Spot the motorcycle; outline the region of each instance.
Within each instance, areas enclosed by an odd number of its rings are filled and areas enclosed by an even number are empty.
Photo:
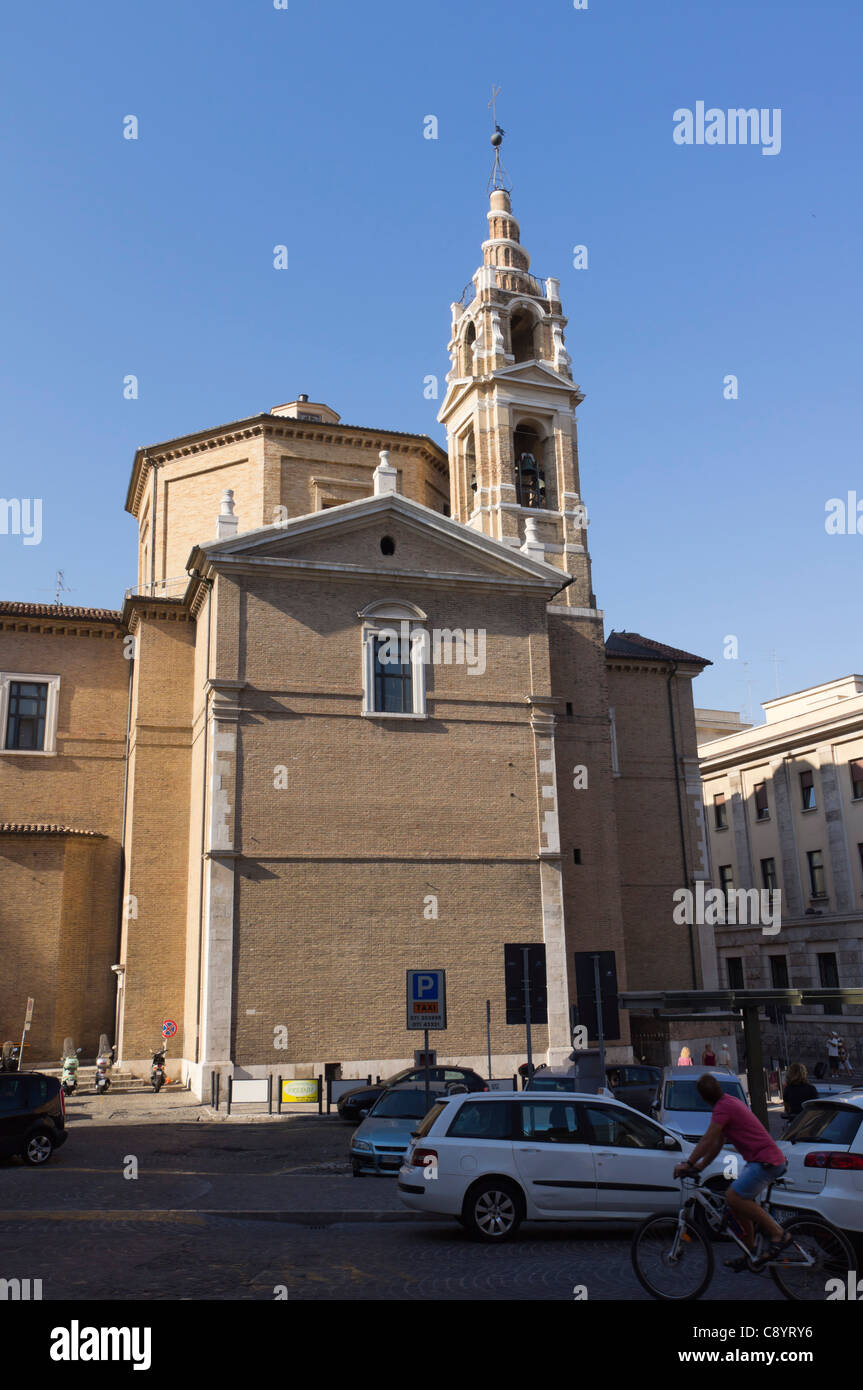
[[[77,1089],[79,1064],[78,1059],[81,1049],[75,1049],[73,1038],[67,1037],[64,1041],[62,1059],[61,1057],[62,1067],[61,1084],[64,1094],[68,1097]]]
[[[0,1072],[17,1072],[19,1068],[19,1045],[10,1040],[4,1042],[0,1051]]]
[[[154,1092],[158,1093],[162,1086],[167,1081],[166,1070],[166,1056],[167,1048],[164,1047],[154,1052],[153,1057],[150,1079]]]
[[[108,1035],[102,1034],[100,1037],[99,1048],[96,1060],[95,1087],[98,1094],[106,1094],[111,1085],[110,1074],[114,1059],[114,1048],[108,1044]]]

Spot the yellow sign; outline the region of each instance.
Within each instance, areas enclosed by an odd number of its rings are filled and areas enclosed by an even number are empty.
[[[318,1098],[318,1081],[314,1079],[282,1079],[282,1093],[281,1098],[283,1103],[316,1103]]]

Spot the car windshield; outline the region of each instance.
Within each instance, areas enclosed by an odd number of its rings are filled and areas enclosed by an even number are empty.
[[[427,1108],[424,1090],[397,1090],[383,1094],[369,1113],[375,1118],[409,1118],[418,1119],[425,1116]]]
[[[415,1072],[415,1068],[407,1068],[395,1074],[383,1083],[386,1086],[392,1086],[413,1076]]]
[[[693,1080],[668,1081],[665,1091],[665,1109],[670,1111],[709,1112],[713,1109],[713,1105],[701,1097],[697,1090],[697,1082]],[[725,1094],[746,1102],[745,1094],[739,1081],[718,1079]]]
[[[537,1091],[574,1091],[578,1090],[576,1077],[544,1076],[535,1075],[530,1084],[529,1089]]]
[[[792,1142],[814,1142],[838,1144],[844,1147],[850,1146],[863,1120],[863,1111],[851,1106],[812,1103],[806,1106],[802,1112],[792,1123],[782,1138]]]

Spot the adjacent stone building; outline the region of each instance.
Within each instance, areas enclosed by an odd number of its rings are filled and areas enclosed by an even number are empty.
[[[724,890],[780,891],[781,924],[777,930],[749,923],[716,927],[722,987],[805,988],[858,987],[863,985],[863,676],[852,675],[764,703],[765,723],[699,742],[713,882]],[[843,1036],[858,1067],[863,1063],[863,1009],[851,1005],[838,1013],[831,1004],[814,1013],[802,1006],[764,1024],[765,1050],[774,1056],[814,1062],[826,1058],[825,1038],[833,1028]],[[699,723],[711,734],[720,726],[716,711],[699,712]]]
[[[449,377],[440,417],[448,432],[446,453],[428,436],[346,425],[330,406],[301,397],[269,412],[151,446],[136,453],[126,504],[139,525],[138,578],[120,613],[0,604],[0,742],[0,950],[16,956],[15,975],[0,982],[0,1026],[9,1034],[26,995],[38,996],[30,1058],[55,1055],[67,1031],[91,1054],[99,1031],[115,1029],[123,1065],[144,1064],[167,1017],[178,1024],[169,1057],[201,1094],[214,1070],[244,1075],[386,1072],[409,1060],[417,1041],[404,1024],[405,969],[446,968],[449,1028],[435,1040],[440,1058],[485,1067],[487,999],[495,1071],[511,1071],[524,1057],[524,1028],[514,1021],[504,963],[525,944],[545,954],[547,1021],[534,1027],[534,1052],[555,1062],[568,1055],[573,1022],[593,1023],[593,956],[599,954],[608,1055],[625,1060],[643,1025],[616,1008],[619,990],[716,984],[713,934],[672,923],[672,893],[708,876],[691,688],[704,660],[634,633],[605,633],[592,582],[577,451],[576,410],[584,398],[572,375],[558,281],[534,277],[505,188],[494,189],[481,265],[452,316]],[[28,918],[28,898],[44,885],[38,927]]]

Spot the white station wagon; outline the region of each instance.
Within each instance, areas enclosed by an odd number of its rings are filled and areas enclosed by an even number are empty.
[[[452,1215],[481,1240],[498,1243],[514,1235],[523,1220],[547,1220],[592,1223],[638,1221],[654,1211],[678,1211],[682,1187],[673,1169],[695,1146],[621,1102],[592,1093],[524,1093],[476,1093],[456,1096],[436,1103],[415,1130],[398,1177],[401,1199],[413,1210]],[[721,1162],[716,1159],[706,1172],[721,1181]]]

